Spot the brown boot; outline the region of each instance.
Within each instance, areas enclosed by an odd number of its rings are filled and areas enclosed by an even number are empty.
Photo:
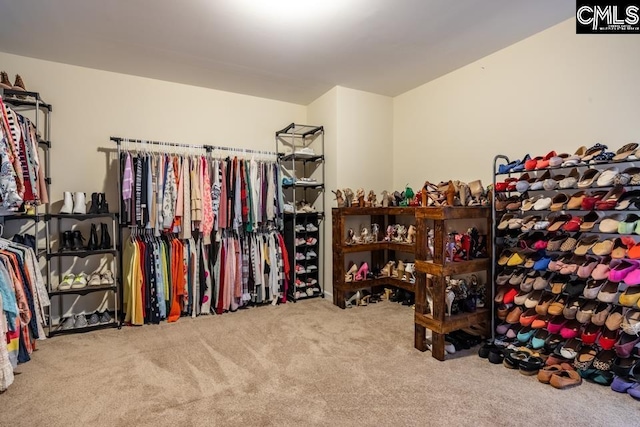
[[[20,75],[18,74],[16,74],[15,82],[12,89],[15,90],[26,91],[26,89],[23,81]]]
[[[8,75],[5,71],[1,71],[0,74],[0,87],[4,88],[5,89],[12,89],[12,86],[10,81],[8,77]]]

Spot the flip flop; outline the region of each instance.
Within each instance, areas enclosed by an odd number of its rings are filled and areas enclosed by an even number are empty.
[[[572,216],[567,214],[561,214],[563,215],[558,215],[555,220],[551,223],[547,229],[550,232],[555,232],[559,230],[565,223],[571,220]]]
[[[587,169],[583,174],[578,183],[578,188],[586,188],[590,187],[599,176],[600,175],[600,171],[596,169]]]
[[[625,145],[616,151],[616,155],[614,156],[612,160],[615,161],[623,161],[636,152],[638,145],[637,143],[631,143]]]
[[[593,211],[591,211],[586,215],[582,218],[583,222],[580,226],[580,231],[589,231],[593,229],[595,225],[600,219],[600,218],[597,212]]]
[[[612,251],[614,246],[614,242],[609,239],[605,239],[607,240],[597,242],[597,243],[592,246],[591,250],[595,255],[600,256],[610,255]]]
[[[613,214],[603,218],[599,225],[599,232],[604,233],[613,233],[628,234],[632,233],[628,233],[620,232],[623,223],[621,222],[622,216],[621,214]]]
[[[610,186],[614,184],[614,180],[619,174],[619,169],[616,167],[611,167],[601,172],[600,176],[596,179],[596,186],[602,187],[606,186]]]
[[[588,162],[598,155],[605,151],[605,150],[609,148],[605,145],[598,143],[597,143],[585,151],[585,155],[581,158],[584,163]]]
[[[598,235],[592,235],[590,236],[585,236],[580,239],[573,254],[580,256],[584,256],[598,241]]]
[[[551,207],[550,205],[550,210],[553,211],[559,211],[563,209],[565,204],[569,201],[569,197],[566,194],[562,193],[558,193],[557,195],[553,197]]]
[[[580,209],[582,202],[585,197],[585,193],[584,191],[580,191],[575,193],[574,193],[567,204],[567,209],[569,210],[573,210]]]

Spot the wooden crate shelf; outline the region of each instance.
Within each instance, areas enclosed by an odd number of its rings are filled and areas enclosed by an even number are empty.
[[[445,262],[445,248],[447,240],[447,222],[452,220],[475,219],[481,228],[484,223],[487,233],[487,253],[491,253],[491,209],[486,207],[422,207],[415,210],[417,236],[415,248],[416,260],[416,303],[414,321],[414,347],[421,351],[426,351],[426,328],[432,331],[431,344],[433,357],[441,361],[445,360],[445,334],[474,325],[487,325],[490,321],[490,309],[481,308],[472,313],[463,313],[451,316],[446,316],[446,277],[457,275],[485,271],[490,279],[491,262],[488,258],[457,262]],[[434,253],[429,255],[427,247],[429,227],[427,222],[433,222],[434,238]],[[429,310],[427,304],[427,293],[431,294],[433,307]],[[487,292],[484,300],[489,301]],[[427,281],[427,274],[431,275]],[[487,291],[491,288],[486,286]]]

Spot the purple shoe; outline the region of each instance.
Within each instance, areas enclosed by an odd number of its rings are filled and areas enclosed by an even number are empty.
[[[640,383],[636,383],[631,387],[627,390],[627,392],[628,394],[635,399],[640,400]]]
[[[615,350],[617,355],[622,358],[626,358],[630,357],[633,350],[636,344],[640,341],[640,336],[632,335],[622,332],[619,338],[615,345]]]
[[[611,384],[611,389],[616,392],[621,393],[627,393],[629,389],[638,384],[631,379],[616,376]]]
[[[634,270],[638,268],[638,262],[630,260],[624,259],[609,271],[609,280],[615,282],[619,282],[623,281],[628,274]]]

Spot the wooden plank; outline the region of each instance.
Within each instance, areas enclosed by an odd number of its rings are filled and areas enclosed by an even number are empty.
[[[418,323],[414,323],[414,347],[420,351],[424,353],[427,349],[425,339],[426,341],[426,328]]]
[[[336,284],[343,282],[345,277],[344,256],[342,250],[344,232],[345,218],[340,214],[339,209],[332,209],[332,237],[333,255],[332,260],[333,282],[334,286],[333,293],[333,303],[343,309],[345,308],[344,293],[341,289],[336,288]]]
[[[408,215],[415,216],[416,207],[389,207],[385,208],[381,207],[376,207],[372,208],[366,207],[351,207],[349,208],[332,208],[332,213],[338,212],[342,215],[346,215],[350,216],[359,215],[367,216],[376,215],[388,215],[393,216],[404,215]]]
[[[483,259],[479,259],[467,261],[446,263],[445,266],[440,265],[433,262],[418,260],[416,260],[416,270],[419,272],[435,275],[441,275],[446,276],[450,275],[467,274],[488,270],[491,266],[490,258],[485,258]]]
[[[483,324],[490,321],[490,309],[486,308],[481,308],[472,313],[462,313],[451,316],[447,316],[443,321],[439,321],[429,314],[414,313],[414,322],[436,333],[446,334],[456,330],[466,328],[472,325]]]
[[[492,211],[487,207],[469,207],[457,206],[453,207],[449,206],[443,207],[420,207],[415,210],[415,214],[416,218],[421,218],[437,220],[468,219],[483,218],[490,217]]]
[[[362,244],[346,245],[342,246],[342,250],[344,253],[367,252],[383,250],[391,250],[404,252],[409,253],[414,253],[415,249],[415,244],[404,243],[394,242],[375,242],[377,243]]]
[[[438,333],[432,331],[431,338],[432,346],[432,350],[431,352],[433,357],[440,361],[445,361],[445,334]]]

